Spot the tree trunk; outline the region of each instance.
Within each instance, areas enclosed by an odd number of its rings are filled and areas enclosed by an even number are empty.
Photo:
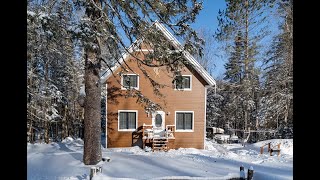
[[[32,139],[32,126],[33,126],[32,122],[33,122],[31,117],[28,119],[30,120],[29,127],[27,135],[28,135],[28,141],[31,142],[32,142],[31,137]]]
[[[45,121],[44,124],[45,128],[44,133],[44,139],[45,143],[49,144],[49,128],[48,121],[50,120],[45,117],[47,116],[44,116]],[[48,94],[48,89],[49,73],[49,66],[47,61],[45,64],[45,75],[44,73],[45,79],[45,85],[46,97],[49,97],[47,96]],[[45,107],[44,111],[48,110],[50,105],[51,105],[51,100],[49,105],[48,98],[45,102]]]
[[[246,47],[245,52],[245,58],[244,62],[245,70],[245,77],[248,81],[248,73],[249,57],[249,39],[248,34],[249,30],[248,28],[249,24],[248,17],[248,0],[246,0],[245,3],[246,10],[245,19],[245,49]]]
[[[62,120],[62,137],[63,135],[62,139],[65,139],[67,136],[67,131],[68,131],[67,127],[67,123],[66,118],[67,114],[66,110],[67,112],[67,106],[65,106],[64,111],[64,116]]]
[[[284,121],[286,124],[287,122],[289,112],[288,103],[288,99],[286,102],[285,108]]]
[[[247,130],[248,120],[248,112],[245,108],[244,113],[244,130]]]
[[[48,123],[46,120],[45,125],[44,140],[47,145],[49,142],[49,121]]]
[[[250,86],[249,81],[249,62],[249,41],[248,32],[249,32],[248,28],[249,24],[248,17],[249,12],[248,11],[248,0],[246,0],[245,3],[246,12],[245,17],[245,50],[245,57],[244,61],[245,75],[244,80],[245,78],[245,89],[246,89]],[[245,125],[244,129],[247,130],[248,115],[248,111],[246,106],[244,114],[245,113],[244,117],[245,121]],[[246,96],[250,93],[245,92],[247,93]]]
[[[101,153],[101,89],[99,71],[100,73],[100,64],[97,58],[96,53],[87,48],[85,58],[85,91],[86,95],[84,109],[84,154],[83,161],[84,159],[84,164],[89,165],[94,165],[101,161],[102,156]]]
[[[96,47],[100,47],[100,43],[98,46],[99,37],[88,40],[92,42],[86,45],[85,50],[85,73],[84,77],[85,81],[85,95],[86,93],[84,108],[84,154],[83,156],[84,164],[89,165],[94,165],[101,161],[102,157],[101,150],[101,95],[100,72],[101,65],[100,63],[99,56],[101,52],[100,48],[96,48]],[[95,7],[101,8],[101,4],[98,0],[88,1],[90,5],[87,7],[86,12],[87,16],[93,21],[94,21],[100,17],[100,12]],[[93,25],[93,30],[97,31],[94,23]],[[96,5],[93,5],[90,3],[94,3]],[[95,49],[93,46],[96,46]]]

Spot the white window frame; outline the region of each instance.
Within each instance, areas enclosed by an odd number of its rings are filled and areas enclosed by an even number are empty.
[[[136,131],[136,130],[138,126],[138,110],[118,110],[118,131],[123,131],[121,132],[125,131],[123,132],[129,132]],[[134,129],[120,129],[120,112],[135,112],[136,114],[136,128]]]
[[[194,132],[194,111],[175,111],[175,132]],[[176,120],[177,122],[177,113],[192,113],[192,129],[190,130],[185,130],[177,129]]]
[[[121,76],[121,90],[127,90],[127,89],[124,85],[124,81],[122,80],[124,80],[123,76],[128,75],[133,75],[137,76],[137,87],[131,87],[129,88],[139,90],[139,74],[124,74],[122,75]]]
[[[190,88],[177,89],[176,86],[176,80],[174,83],[174,90],[183,91],[191,91],[192,89],[192,75],[180,75],[183,77],[190,77]]]

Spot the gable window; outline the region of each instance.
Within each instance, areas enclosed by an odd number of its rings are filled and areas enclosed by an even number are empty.
[[[175,118],[176,127],[176,131],[186,131],[193,132],[194,120],[194,112],[192,111],[176,111]]]
[[[181,76],[177,76],[175,80],[175,89],[180,90],[191,90],[192,78],[192,76],[190,75],[183,75]]]
[[[122,76],[122,83],[123,85],[122,89],[132,88],[139,89],[139,76],[135,74],[125,74],[123,75]]]
[[[137,111],[135,110],[119,110],[118,113],[118,130],[121,131],[132,131],[136,130],[137,124]]]

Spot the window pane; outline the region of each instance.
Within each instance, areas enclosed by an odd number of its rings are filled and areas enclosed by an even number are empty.
[[[177,81],[176,84],[176,89],[183,89],[182,83],[181,83]]]
[[[155,126],[157,127],[161,127],[162,123],[162,116],[159,114],[157,114],[155,118]]]
[[[125,87],[129,87],[130,83],[130,77],[127,75],[123,75],[123,84]]]
[[[128,112],[128,129],[136,129],[136,113],[134,112]]]
[[[182,83],[182,76],[177,76],[175,79],[176,90],[177,89],[182,89],[183,88]]]
[[[176,116],[176,129],[184,129],[183,124],[183,113],[177,113]]]
[[[183,83],[184,87],[182,88],[190,88],[190,76],[184,76],[183,82],[185,83]]]
[[[119,117],[119,129],[127,129],[127,113],[125,112],[120,112]]]
[[[130,75],[130,86],[133,87],[137,87],[137,75]]]
[[[192,113],[185,113],[185,118],[184,116],[185,120],[185,129],[192,130]]]

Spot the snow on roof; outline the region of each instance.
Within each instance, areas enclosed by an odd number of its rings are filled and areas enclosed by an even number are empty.
[[[110,69],[113,71],[107,70],[105,71],[101,77],[101,82],[105,84],[106,81],[115,70],[120,67],[123,62],[130,54],[132,52],[138,49],[139,45],[143,42],[143,39],[138,39],[140,40],[137,40],[129,46],[128,50],[122,54],[122,56],[119,60],[117,64]],[[216,82],[213,78],[196,60],[189,52],[183,50],[183,54],[186,59],[192,64],[194,68],[208,84],[210,86],[216,86]],[[175,48],[180,49],[181,49],[181,45],[179,41],[171,34],[165,26],[156,20],[154,23],[155,26],[158,27],[165,36],[172,44]]]

